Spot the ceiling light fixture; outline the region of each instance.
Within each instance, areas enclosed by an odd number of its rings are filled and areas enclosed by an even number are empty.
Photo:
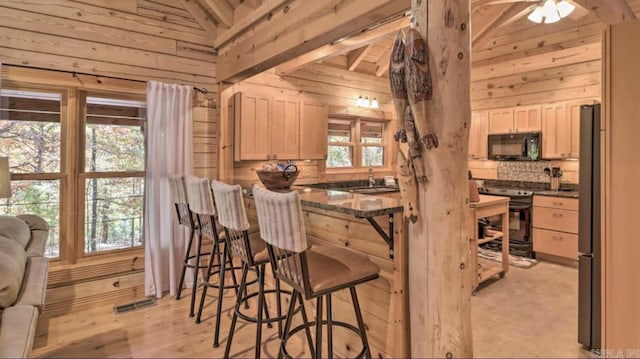
[[[567,17],[575,9],[575,5],[572,4],[565,0],[546,0],[542,3],[534,6],[533,11],[529,14],[528,19],[533,22],[549,24],[557,22],[561,19]]]

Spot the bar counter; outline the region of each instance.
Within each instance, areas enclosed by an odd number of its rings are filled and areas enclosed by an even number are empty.
[[[402,212],[403,208],[399,194],[395,197],[380,196],[374,195],[353,193],[330,189],[322,189],[299,186],[293,186],[286,191],[298,191],[302,205],[341,213],[354,216],[360,218],[373,217]],[[244,181],[236,180],[232,182],[241,186],[245,195],[251,197],[251,190],[254,184],[262,186],[259,181]]]
[[[402,218],[402,206],[399,193],[394,196],[387,194],[381,196],[351,193],[335,190],[292,186],[290,190],[299,191],[305,219],[305,225],[308,238],[314,246],[323,246],[330,245],[344,247],[367,254],[372,261],[380,267],[380,277],[376,280],[356,286],[373,358],[408,357],[409,349],[407,278],[407,255],[406,226]],[[334,335],[334,350],[338,356],[353,357],[360,351],[361,346],[359,337],[338,329]],[[355,324],[355,317],[348,289],[334,294],[334,318]],[[243,188],[247,213],[251,226],[257,226],[257,216],[251,190],[254,184],[262,185],[259,181],[234,180],[225,182],[239,185]],[[309,316],[316,312],[314,300],[306,303]]]

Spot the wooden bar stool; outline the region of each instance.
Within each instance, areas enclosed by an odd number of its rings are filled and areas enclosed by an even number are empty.
[[[191,255],[193,241],[197,228],[197,221],[194,217],[189,207],[186,190],[184,176],[169,176],[170,192],[175,208],[179,225],[189,228],[189,238],[183,262],[183,266],[179,282],[178,289],[176,296],[176,300],[180,300],[184,282],[187,267],[188,268],[194,268],[193,283],[193,289],[191,294],[190,313],[190,317],[195,316],[194,311],[196,292],[198,285],[198,275],[199,269],[205,269],[207,266],[199,266],[200,258],[209,254],[201,252],[201,241],[199,236],[195,255]]]
[[[243,268],[240,289],[237,294],[235,307],[225,351],[224,358],[228,358],[232,344],[236,323],[238,317],[257,324],[256,332],[255,351],[254,358],[260,358],[262,326],[265,322],[270,328],[272,322],[278,322],[279,335],[282,335],[282,322],[284,318],[281,308],[281,293],[292,294],[291,291],[281,291],[279,279],[275,281],[275,289],[265,289],[265,266],[269,261],[266,243],[261,239],[258,232],[249,233],[250,227],[246,213],[242,196],[242,190],[240,186],[233,186],[214,180],[212,185],[215,201],[219,210],[219,223],[223,226],[226,236],[226,244],[233,256],[241,259]],[[240,304],[256,296],[258,300],[256,317],[250,317],[240,311]],[[259,285],[258,292],[247,294],[247,272],[251,268],[257,271]],[[276,294],[277,316],[270,319],[264,294]],[[266,317],[263,319],[263,310]]]
[[[255,200],[261,236],[268,244],[269,256],[275,271],[275,277],[292,286],[293,292],[283,333],[281,338],[280,355],[290,357],[286,348],[287,340],[294,334],[302,330],[315,326],[315,350],[311,349],[311,357],[322,358],[322,326],[327,325],[328,358],[333,358],[333,326],[343,327],[359,335],[363,346],[357,358],[365,357],[372,358],[361,313],[355,286],[362,283],[378,278],[379,268],[365,255],[344,248],[331,246],[310,247],[306,237],[304,219],[298,192],[278,193],[254,186],[253,195]],[[331,293],[348,288],[350,292],[358,327],[332,319]],[[291,329],[295,300],[304,294],[306,300],[316,299],[316,321],[310,323],[303,315],[303,324]],[[323,300],[327,306],[327,319],[323,320]]]
[[[233,270],[242,268],[233,266],[227,246],[225,246],[223,251],[220,251],[220,245],[224,244],[224,234],[219,234],[216,223],[216,212],[208,179],[191,176],[187,176],[185,179],[188,203],[197,220],[199,232],[198,240],[201,244],[203,235],[212,240],[212,246],[206,270],[198,313],[196,319],[196,323],[200,323],[207,291],[208,287],[218,288],[219,292],[218,299],[221,302],[223,290],[232,288],[237,291],[239,286]],[[221,303],[218,303],[216,315],[216,325],[215,332],[216,344],[219,331],[221,311]],[[233,285],[225,285],[224,276],[226,271],[231,269],[232,274]],[[219,281],[212,281],[212,276],[219,275]],[[218,263],[213,263],[217,257]]]

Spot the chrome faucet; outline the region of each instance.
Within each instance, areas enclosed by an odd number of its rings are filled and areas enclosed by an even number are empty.
[[[373,187],[375,184],[375,180],[373,176],[373,170],[372,166],[369,166],[368,169],[368,181],[369,187]]]

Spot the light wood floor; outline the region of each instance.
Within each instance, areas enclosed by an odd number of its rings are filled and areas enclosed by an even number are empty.
[[[589,357],[589,352],[577,343],[578,303],[578,269],[548,262],[541,262],[528,270],[511,266],[505,278],[491,282],[487,282],[472,300],[472,322],[474,351],[475,357],[508,357],[512,358],[523,357],[566,358]]]
[[[472,300],[474,351],[476,357],[588,357],[589,353],[576,343],[577,329],[577,269],[543,262],[530,269],[512,267],[505,278],[485,285]],[[195,324],[193,318],[188,318],[189,289],[179,302],[168,296],[158,301],[158,305],[129,313],[114,315],[112,306],[104,306],[51,318],[41,317],[32,356],[40,357],[222,357],[231,315],[231,309],[234,299],[230,290],[224,300],[224,314],[222,318],[221,347],[216,349],[212,347],[215,299],[209,298],[202,324]],[[254,357],[255,325],[239,322],[231,353],[235,357]],[[263,328],[263,357],[276,357],[278,347],[276,327],[269,329]],[[305,345],[300,341],[293,340],[290,347],[292,355],[304,355]]]

